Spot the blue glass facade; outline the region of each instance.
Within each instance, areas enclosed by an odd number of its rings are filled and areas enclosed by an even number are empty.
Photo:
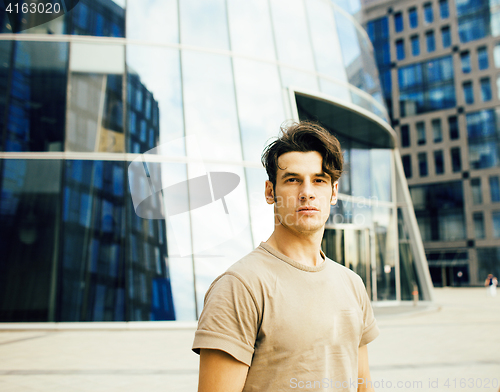
[[[423,113],[454,107],[456,103],[453,65],[451,56],[448,56],[436,59],[403,67],[398,69],[398,78],[400,94],[400,101],[399,99],[401,117]]]
[[[460,0],[455,2],[456,6],[456,11],[458,19],[458,30],[460,42],[465,43],[490,36],[498,36],[500,33],[499,16],[500,18],[500,4],[486,0]]]
[[[482,169],[500,166],[500,136],[499,117],[498,109],[492,109],[469,113],[466,116],[469,150],[469,162],[472,169]]]

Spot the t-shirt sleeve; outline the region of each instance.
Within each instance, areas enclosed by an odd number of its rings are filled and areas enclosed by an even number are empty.
[[[240,278],[235,275],[226,273],[217,279],[209,289],[205,297],[204,308],[200,316],[192,350],[199,355],[201,349],[217,349],[225,352],[249,366],[251,365],[258,330],[259,314],[254,296]]]
[[[375,339],[380,333],[380,331],[377,325],[374,315],[372,306],[366,290],[362,282],[361,305],[363,316],[363,330],[359,346],[363,346],[369,343]]]

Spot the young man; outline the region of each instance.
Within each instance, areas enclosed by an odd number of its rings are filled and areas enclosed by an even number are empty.
[[[361,278],[351,270],[325,257],[320,248],[326,222],[330,213],[330,206],[337,203],[338,180],[342,172],[343,161],[339,141],[322,127],[311,122],[300,122],[282,130],[282,135],[265,149],[262,160],[269,177],[265,185],[266,203],[274,204],[275,228],[269,239],[231,267],[214,281],[206,294],[204,307],[194,339],[193,350],[200,354],[199,392],[216,392],[312,390],[372,391],[368,363],[367,344],[379,334],[369,299]]]

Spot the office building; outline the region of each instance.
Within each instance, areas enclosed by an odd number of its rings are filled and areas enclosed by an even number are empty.
[[[390,109],[392,124],[398,135],[398,143],[433,282],[440,286],[481,285],[489,272],[500,276],[500,128],[498,107],[500,98],[500,41],[498,37],[500,31],[499,6],[487,1],[452,0],[416,1],[375,1],[364,1],[362,19],[374,47],[385,101]]]

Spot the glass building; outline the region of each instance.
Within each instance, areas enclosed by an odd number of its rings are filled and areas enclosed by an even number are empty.
[[[356,271],[363,279],[373,302],[410,300],[417,284],[420,300],[432,300],[432,286],[423,247],[394,132],[390,125],[371,43],[361,24],[340,6],[328,0],[207,0],[153,0],[146,3],[138,0],[66,0],[67,13],[37,26],[36,14],[15,19],[0,7],[0,281],[0,321],[111,321],[196,320],[202,309],[204,295],[213,279],[267,238],[273,231],[273,208],[265,203],[264,184],[267,176],[260,162],[261,153],[285,120],[313,119],[320,122],[342,141],[347,170],[341,180],[339,202],[331,211],[322,246],[327,256]]]
[[[400,149],[433,283],[440,286],[482,285],[489,272],[500,277],[500,206],[497,192],[500,174],[500,4],[483,0],[436,0],[423,3],[415,0],[406,0],[389,4],[383,0],[377,0],[363,3],[363,22],[374,46],[384,98],[390,109],[391,123],[398,135],[397,145]],[[399,46],[410,49],[416,40],[425,41],[427,49],[406,57],[398,56]]]

